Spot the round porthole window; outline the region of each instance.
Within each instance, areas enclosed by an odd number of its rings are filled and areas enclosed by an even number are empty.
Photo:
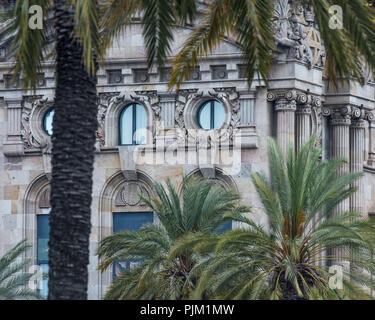
[[[53,125],[54,109],[49,109],[45,114],[43,118],[43,128],[47,135],[52,136],[53,130]]]
[[[216,130],[221,128],[225,121],[225,111],[223,105],[219,102],[215,100],[211,100],[206,102],[199,108],[197,116],[198,123],[201,128],[205,130]]]

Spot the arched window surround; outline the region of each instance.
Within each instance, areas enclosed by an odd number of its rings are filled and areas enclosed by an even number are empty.
[[[110,177],[103,188],[99,198],[99,242],[106,237],[112,234],[113,228],[113,213],[118,212],[143,212],[146,210],[150,210],[146,206],[141,203],[131,203],[131,205],[118,203],[121,199],[120,194],[123,187],[128,183],[132,184],[136,183],[146,192],[148,197],[151,198],[156,197],[153,188],[153,181],[145,172],[137,170],[137,181],[130,181],[125,179],[122,171],[118,171]],[[103,297],[113,278],[112,269],[111,267],[103,273],[99,272],[99,298]],[[156,218],[154,215],[154,223],[158,223]]]
[[[137,103],[141,105],[145,108],[146,114],[146,128],[147,132],[146,139],[146,144],[152,144],[153,140],[154,120],[154,115],[150,103],[141,101],[136,101],[130,97],[120,96],[122,97],[116,97],[116,99],[112,99],[108,106],[107,110],[104,124],[105,138],[104,148],[114,148],[119,146],[119,121],[121,113],[126,106]]]
[[[26,251],[25,258],[31,259],[33,265],[37,265],[37,215],[49,214],[50,208],[49,204],[50,182],[45,174],[41,174],[35,178],[29,185],[25,193],[23,209],[23,217],[22,221],[23,237],[27,239],[31,247]]]

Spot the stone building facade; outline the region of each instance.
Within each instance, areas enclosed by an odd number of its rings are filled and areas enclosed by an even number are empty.
[[[178,188],[181,184],[183,175],[199,175],[212,178],[225,187],[238,189],[242,203],[253,207],[253,219],[266,225],[267,220],[250,179],[250,172],[261,171],[268,172],[267,159],[267,137],[276,137],[284,153],[289,143],[294,143],[296,150],[313,132],[317,133],[317,145],[323,148],[323,157],[345,157],[349,163],[341,170],[353,172],[364,172],[364,178],[357,183],[358,191],[336,210],[360,210],[366,217],[375,213],[375,155],[374,80],[364,66],[364,86],[354,82],[340,86],[337,90],[327,85],[324,76],[324,48],[315,24],[312,10],[307,6],[292,7],[287,0],[278,0],[275,7],[277,52],[267,85],[256,78],[249,89],[244,73],[240,50],[231,39],[224,40],[216,50],[201,62],[178,91],[168,91],[169,63],[163,71],[155,67],[147,71],[141,25],[138,19],[115,41],[98,73],[98,126],[95,159],[92,211],[92,230],[90,240],[89,299],[100,299],[113,278],[113,269],[102,274],[97,270],[98,260],[95,252],[100,240],[114,231],[113,216],[117,213],[143,213],[148,211],[137,194],[153,197],[152,183],[169,177]],[[51,142],[46,125],[46,114],[53,109],[54,89],[54,69],[52,63],[45,63],[36,92],[23,92],[17,83],[12,83],[10,73],[9,35],[6,22],[0,29],[0,255],[26,236],[32,246],[27,255],[38,265],[42,245],[38,219],[49,215],[49,197]],[[141,105],[145,111],[144,140],[142,145],[127,144],[120,145],[120,119],[125,108],[133,104]],[[223,118],[218,130],[203,130],[199,119],[203,105],[211,101],[218,101]],[[172,52],[176,53],[190,32],[189,28],[176,28]]]

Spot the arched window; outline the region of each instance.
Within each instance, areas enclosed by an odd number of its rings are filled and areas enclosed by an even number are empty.
[[[225,121],[225,111],[223,105],[219,102],[215,100],[211,100],[206,102],[199,108],[198,115],[198,123],[201,128],[205,130],[220,129]]]
[[[46,133],[50,136],[52,135],[53,131],[53,125],[54,109],[49,109],[45,114],[43,118],[43,128]]]
[[[119,145],[137,145],[146,143],[146,135],[147,117],[145,108],[141,104],[132,103],[134,104],[127,105],[121,112],[119,120]]]

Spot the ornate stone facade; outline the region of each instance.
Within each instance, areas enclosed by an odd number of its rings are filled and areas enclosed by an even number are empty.
[[[169,177],[178,188],[181,184],[183,175],[195,174],[213,179],[225,187],[237,189],[241,193],[242,203],[253,207],[252,217],[266,226],[268,222],[250,178],[250,172],[263,171],[268,175],[267,152],[267,140],[271,135],[279,141],[284,154],[291,143],[297,150],[315,131],[317,136],[316,145],[323,149],[323,158],[335,156],[345,157],[348,161],[345,171],[364,172],[364,177],[358,184],[358,193],[335,210],[353,209],[360,210],[364,216],[375,214],[375,154],[374,83],[369,75],[365,84],[352,83],[335,89],[327,86],[323,77],[324,51],[311,8],[305,5],[293,6],[289,0],[277,0],[275,10],[275,19],[277,53],[267,86],[255,82],[250,89],[242,73],[243,65],[241,53],[235,43],[226,40],[208,57],[200,62],[190,79],[184,83],[179,91],[169,91],[166,82],[167,72],[154,67],[148,71],[140,25],[135,23],[116,41],[108,52],[107,60],[98,72],[98,124],[95,160],[92,210],[91,255],[89,270],[89,299],[100,299],[112,280],[112,270],[102,274],[97,271],[98,260],[95,252],[99,241],[113,232],[113,213],[143,212],[147,210],[139,195],[148,198],[154,197],[152,183]],[[48,109],[53,108],[54,86],[54,70],[48,62],[44,67],[44,82],[33,94],[23,92],[17,87],[8,87],[6,83],[10,63],[3,34],[0,41],[0,254],[24,237],[28,238],[32,245],[27,254],[36,264],[37,216],[49,213],[50,150],[51,144],[50,138],[43,129],[42,120]],[[146,114],[146,142],[137,154],[137,146],[119,145],[119,118],[122,110],[131,103],[138,103],[144,107]],[[201,130],[197,118],[201,106],[210,99],[219,102],[224,110],[224,120],[220,130]],[[186,40],[186,30],[176,28],[173,52]],[[6,26],[0,26],[0,31],[6,30]]]

